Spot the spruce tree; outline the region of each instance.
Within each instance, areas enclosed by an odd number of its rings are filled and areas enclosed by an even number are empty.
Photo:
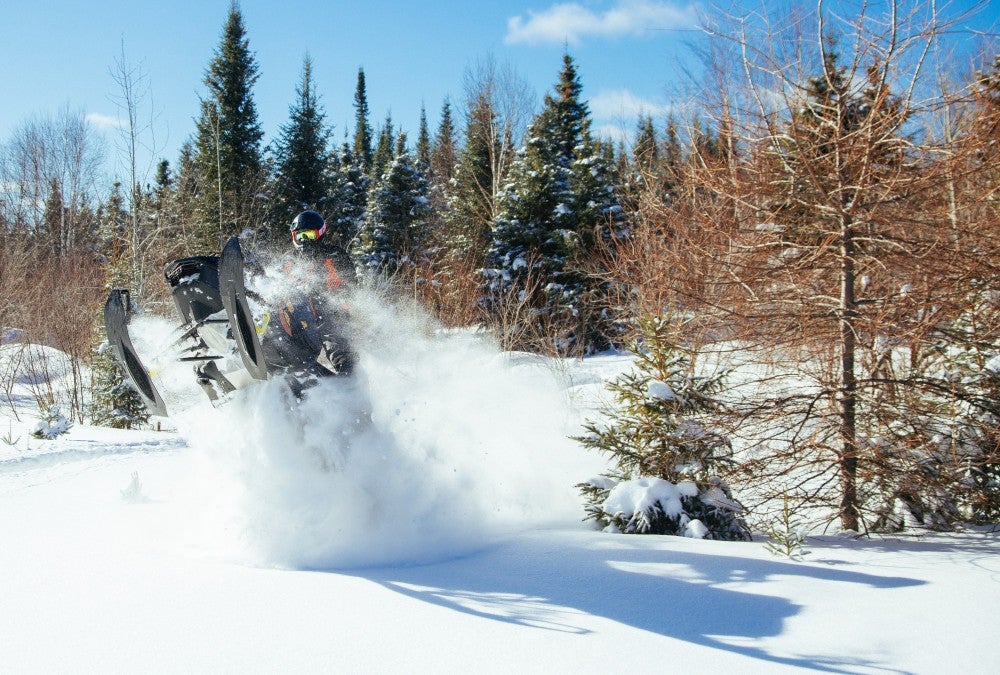
[[[359,68],[354,99],[355,119],[355,124],[352,151],[366,172],[370,169],[373,156],[373,135],[369,117],[369,109],[367,101],[366,81],[363,68]]]
[[[450,102],[447,100],[442,104],[441,117],[435,136],[430,161],[430,174],[435,185],[444,186],[452,178],[456,160],[456,150],[455,131]]]
[[[418,136],[416,147],[416,160],[417,164],[426,175],[430,172],[431,156],[431,143],[425,107],[421,105],[421,110],[419,123]]]
[[[447,241],[452,220],[449,215],[451,194],[453,189],[452,180],[454,174],[456,158],[456,146],[454,125],[451,114],[450,104],[447,100],[442,104],[441,117],[431,148],[428,165],[425,169],[429,185],[429,197],[434,220],[435,237],[442,243]],[[482,252],[477,252],[480,258]]]
[[[650,115],[645,115],[640,120],[637,130],[633,150],[633,157],[638,169],[648,171],[655,167],[659,158],[657,135]]]
[[[474,261],[478,267],[485,253],[495,214],[493,187],[495,183],[492,152],[501,140],[495,136],[495,117],[491,101],[483,95],[477,98],[470,111],[465,131],[465,143],[455,165],[449,200],[449,248],[457,257]]]
[[[235,2],[231,5],[221,41],[203,79],[208,93],[202,100],[200,117],[196,123],[195,160],[200,178],[198,214],[206,228],[202,235],[202,244],[214,249],[222,237],[239,232],[244,227],[252,225],[253,200],[262,183],[263,165],[261,142],[263,136],[251,90],[258,77],[258,65],[250,49],[240,9]]]
[[[271,196],[272,237],[285,238],[289,223],[295,214],[305,209],[322,210],[321,204],[330,196],[329,168],[331,161],[329,146],[330,128],[324,123],[325,115],[320,105],[313,81],[311,59],[306,55],[303,64],[303,70],[300,82],[296,89],[297,100],[290,108],[289,122],[281,128],[275,151],[275,166],[274,189]]]
[[[379,273],[390,276],[405,272],[404,265],[411,269],[414,263],[422,256],[427,234],[426,221],[429,214],[427,179],[415,165],[412,156],[407,152],[396,157],[379,181],[374,185],[370,194],[368,211],[359,251],[363,265]]]
[[[391,117],[391,113],[387,113],[385,120],[379,131],[377,144],[371,159],[370,169],[370,173],[374,182],[379,182],[383,174],[391,163],[395,155],[396,138]]]
[[[182,144],[179,153],[176,170],[170,188],[168,200],[164,207],[163,217],[166,222],[162,223],[173,234],[172,239],[177,251],[177,256],[199,250],[203,247],[203,234],[200,229],[194,227],[197,223],[196,213],[199,196],[199,180],[194,147],[190,141]]]
[[[615,466],[605,475],[578,486],[585,497],[587,516],[603,527],[627,533],[680,534],[726,540],[749,540],[749,531],[742,517],[743,509],[732,494],[723,477],[733,463],[731,442],[713,424],[722,407],[716,397],[723,384],[724,374],[704,377],[693,374],[692,360],[679,342],[678,325],[669,318],[647,315],[639,318],[639,339],[628,345],[636,358],[635,368],[608,384],[616,402],[606,408],[604,421],[585,423],[586,434],[578,439],[585,447],[608,455]],[[633,499],[638,492],[644,499]]]
[[[600,145],[591,138],[588,106],[580,98],[582,88],[572,58],[567,54],[554,92],[545,96],[543,109],[529,124],[525,146],[519,151],[505,185],[498,197],[498,212],[487,254],[486,295],[494,314],[504,314],[512,296],[531,309],[515,331],[533,338],[545,334],[550,347],[562,353],[583,353],[605,347],[612,327],[601,325],[607,322],[602,286],[587,267],[595,256],[595,247],[620,229],[623,215],[613,192],[613,174],[605,159]]]
[[[669,203],[677,199],[677,191],[682,181],[683,150],[681,144],[677,120],[671,115],[667,121],[662,147],[659,172],[663,181],[660,194],[665,202]]]
[[[56,178],[52,178],[49,183],[49,191],[45,200],[41,222],[36,226],[34,234],[37,243],[39,243],[53,255],[57,255],[61,252],[60,237],[66,217],[66,206],[64,202],[60,181]]]
[[[332,179],[330,198],[324,206],[323,214],[327,222],[328,230],[326,237],[348,250],[357,243],[357,236],[365,222],[368,194],[371,182],[358,158],[353,152],[350,145],[345,142],[336,158]]]

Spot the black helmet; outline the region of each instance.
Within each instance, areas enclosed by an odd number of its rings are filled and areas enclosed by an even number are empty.
[[[293,242],[296,248],[301,248],[305,245],[319,240],[326,231],[326,222],[319,213],[309,210],[300,213],[293,219],[290,229]]]

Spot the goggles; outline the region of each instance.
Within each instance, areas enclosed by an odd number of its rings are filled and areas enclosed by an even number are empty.
[[[321,230],[313,229],[292,230],[292,239],[297,243],[302,243],[308,241],[315,241],[321,236],[322,232]]]

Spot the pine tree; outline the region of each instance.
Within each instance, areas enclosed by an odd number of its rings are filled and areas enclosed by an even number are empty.
[[[159,218],[166,208],[169,202],[171,194],[174,188],[174,179],[169,160],[161,159],[157,164],[151,194],[151,201],[150,205],[156,217]]]
[[[574,196],[579,233],[583,241],[584,249],[590,253],[597,244],[615,239],[621,239],[629,235],[625,215],[618,199],[616,188],[618,181],[613,145],[592,139],[586,130],[589,125],[589,118],[586,123],[583,141],[577,150],[573,165],[571,186]],[[593,290],[592,279],[590,285]]]
[[[290,109],[289,122],[281,128],[275,151],[275,166],[274,189],[271,197],[272,237],[285,238],[288,224],[297,213],[305,209],[323,210],[320,206],[330,195],[329,167],[331,160],[329,141],[332,130],[324,123],[325,115],[320,105],[313,81],[311,59],[306,55],[303,64],[303,70],[300,82],[296,89],[297,99]]]
[[[730,439],[712,427],[713,418],[722,411],[715,397],[723,385],[723,375],[704,377],[693,374],[691,358],[679,344],[679,326],[668,318],[647,315],[639,319],[640,339],[629,346],[636,358],[636,367],[610,383],[608,387],[615,397],[615,404],[605,410],[606,421],[585,423],[586,435],[577,439],[586,447],[609,455],[615,466],[608,474],[578,486],[586,499],[588,517],[604,527],[628,533],[688,534],[716,539],[749,540],[749,531],[741,516],[743,510],[720,475],[733,463]],[[634,509],[623,508],[624,498],[640,490],[647,498],[634,502]],[[707,532],[690,524],[697,519]]]
[[[208,91],[202,102],[201,114],[196,126],[195,159],[200,181],[200,195],[198,213],[206,227],[201,240],[206,247],[215,248],[220,238],[238,232],[244,227],[252,225],[253,199],[262,182],[264,168],[261,145],[263,135],[251,91],[258,77],[258,66],[250,49],[239,6],[232,2],[221,42],[207,69],[204,82]]]
[[[381,179],[374,185],[370,194],[368,212],[359,252],[362,265],[390,277],[404,271],[404,265],[411,266],[422,254],[426,236],[426,220],[429,213],[426,178],[414,164],[411,154],[403,153],[394,160]]]
[[[365,76],[363,68],[359,68],[354,99],[355,119],[355,125],[352,150],[354,155],[358,160],[365,171],[369,171],[373,158],[372,129],[370,125]]]
[[[600,145],[591,140],[589,110],[580,97],[582,88],[572,59],[567,53],[554,93],[545,96],[543,110],[531,121],[525,143],[512,166],[508,181],[498,196],[498,213],[487,255],[486,296],[494,314],[503,313],[512,296],[532,309],[526,316],[528,336],[547,335],[551,346],[563,353],[582,353],[606,347],[610,328],[603,298],[605,291],[586,267],[595,256],[595,247],[620,229],[623,215],[614,195],[612,167],[607,166]]]

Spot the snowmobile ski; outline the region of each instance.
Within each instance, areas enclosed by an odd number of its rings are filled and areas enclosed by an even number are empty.
[[[132,344],[128,331],[128,323],[130,316],[130,300],[128,291],[124,289],[113,289],[106,302],[104,310],[104,318],[107,337],[116,359],[123,368],[143,401],[152,414],[167,417],[166,407],[152,380]]]
[[[244,258],[238,237],[231,237],[224,246],[218,267],[219,289],[222,301],[233,337],[245,368],[254,379],[263,380],[268,378],[267,368],[253,318],[247,302],[244,280]]]

